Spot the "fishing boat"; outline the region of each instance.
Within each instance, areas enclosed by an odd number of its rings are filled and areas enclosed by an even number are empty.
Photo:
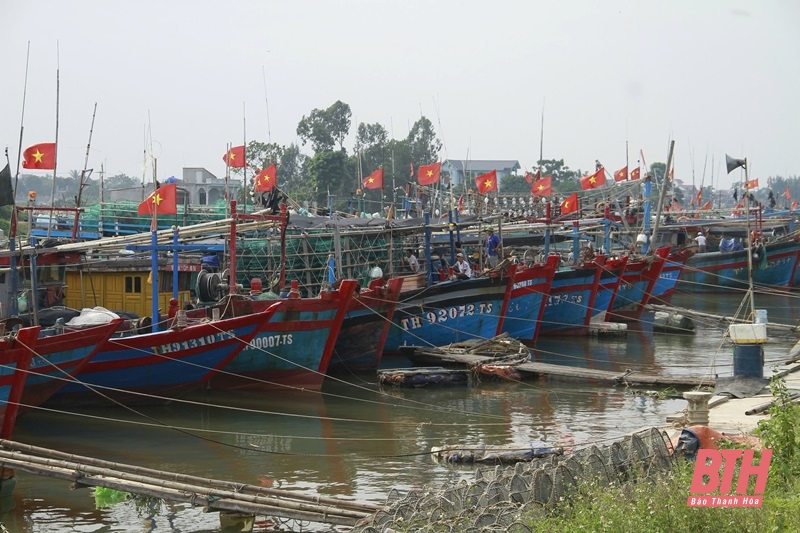
[[[641,258],[635,261],[629,261],[621,280],[620,287],[610,305],[608,318],[614,321],[635,321],[639,319],[649,301],[657,280],[658,280],[670,250],[669,246],[657,249],[655,254]]]
[[[701,292],[716,292],[722,290],[747,290],[749,285],[748,249],[728,252],[714,251],[694,254],[688,258],[679,278],[677,288],[682,291]],[[752,277],[754,291],[765,289],[788,289],[797,274],[800,249],[800,242],[790,239],[782,239],[754,246]]]
[[[24,412],[43,404],[63,387],[78,376],[99,352],[102,346],[119,328],[123,322],[123,318],[115,318],[103,324],[81,327],[60,326],[41,330],[32,359],[27,369],[27,379],[21,401],[20,411]],[[18,336],[16,339],[0,339],[0,353],[20,342]]]
[[[55,405],[88,405],[111,402],[127,405],[160,403],[197,389],[225,366],[274,319],[278,306],[271,306],[263,311],[226,319],[183,323],[177,318],[169,329],[148,333],[113,337],[102,343],[94,357],[73,380],[65,385],[48,402]]]
[[[511,294],[513,276],[506,273],[511,261],[506,260],[497,266],[492,273],[465,280],[451,280],[402,291],[394,316],[393,326],[389,332],[385,347],[385,352],[397,354],[402,346],[441,346],[467,340],[494,337],[502,331],[504,316]]]
[[[555,272],[552,284],[547,296],[538,335],[553,335],[572,334],[578,332],[585,333],[592,317],[595,312],[594,301],[596,297],[603,269],[596,262],[588,262],[576,268],[570,267],[563,267]]]
[[[404,278],[400,277],[385,280],[381,277],[371,283],[369,287],[356,293],[349,301],[344,319],[330,361],[328,371],[333,372],[345,370],[351,372],[375,371],[379,366],[392,321],[399,296],[402,289]]]
[[[688,259],[694,252],[688,248],[682,247],[677,249],[673,249],[667,257],[661,272],[651,292],[650,296],[649,303],[663,305],[669,305],[674,294],[681,274]]]
[[[610,306],[618,291],[622,281],[629,260],[629,256],[625,256],[614,258],[607,258],[603,256],[595,258],[595,262],[600,266],[601,270],[600,278],[592,307],[592,315],[589,319],[593,322],[605,322]]]
[[[318,298],[300,298],[298,281],[292,280],[289,298],[276,300],[257,300],[241,295],[229,295],[212,306],[188,312],[188,316],[205,316],[209,313],[220,312],[222,316],[245,317],[260,313],[265,309],[273,309],[275,315],[252,339],[227,362],[223,370],[204,380],[208,388],[225,389],[288,390],[293,389],[316,390],[321,389],[348,306],[358,284],[355,280],[343,280],[337,289],[322,292]]]
[[[501,332],[508,333],[511,337],[524,340],[534,340],[537,336],[544,312],[546,298],[550,290],[557,267],[560,261],[560,257],[556,255],[550,255],[544,264],[518,265],[512,275],[510,300],[506,310]]]
[[[27,370],[32,359],[38,338],[40,327],[36,326],[27,328],[21,328],[13,338],[4,338],[6,345],[0,352],[0,417],[2,421],[0,428],[0,439],[11,439],[18,414],[27,376]]]

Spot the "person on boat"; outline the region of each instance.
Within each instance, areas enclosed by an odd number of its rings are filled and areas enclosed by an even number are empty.
[[[472,269],[469,263],[466,259],[463,253],[460,252],[456,254],[456,261],[454,265],[454,270],[458,279],[463,280],[473,277]]]
[[[458,253],[462,253],[465,258],[471,257],[467,250],[463,247],[462,243],[460,240],[455,242],[455,248],[454,246],[456,257]]]
[[[723,236],[721,239],[719,247],[720,251],[724,253],[733,251],[734,244],[736,239],[732,238],[728,239]]]
[[[432,270],[435,272],[439,272],[440,276],[440,281],[446,281],[449,277],[449,265],[445,257],[443,250],[438,250],[433,252],[432,259]]]
[[[733,241],[732,251],[740,251],[744,249],[743,245],[741,242],[741,240],[737,240],[733,238],[730,239]]]
[[[705,253],[707,250],[707,239],[701,230],[697,235],[695,239],[697,243],[698,247],[698,253]]]
[[[412,273],[419,273],[419,263],[416,257],[411,249],[406,249],[406,256],[403,260],[404,266],[406,270]]]
[[[493,268],[498,265],[500,246],[501,246],[500,239],[491,228],[486,229],[487,239],[487,246],[486,250],[488,267]]]

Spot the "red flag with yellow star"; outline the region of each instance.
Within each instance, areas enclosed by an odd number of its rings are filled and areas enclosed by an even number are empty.
[[[244,144],[239,146],[233,147],[223,156],[223,161],[225,161],[229,167],[236,168],[242,168],[246,166],[245,155],[245,148]]]
[[[254,192],[268,192],[276,185],[277,179],[277,169],[275,164],[272,164],[260,172],[256,177],[254,183]]]
[[[167,214],[177,214],[177,185],[173,183],[158,188],[146,199],[138,205],[138,215]]]
[[[574,212],[578,211],[578,193],[576,192],[571,195],[563,201],[560,205],[561,215],[565,215]]]
[[[370,175],[363,179],[362,184],[365,189],[383,189],[383,168],[379,168],[372,173]]]
[[[34,169],[53,170],[55,167],[56,147],[56,143],[42,143],[29,146],[23,153],[23,160],[22,167],[26,169]]]
[[[419,185],[430,185],[440,182],[441,163],[437,163],[419,166],[417,174]]]
[[[615,182],[626,181],[628,177],[628,167],[626,164],[626,166],[620,169],[613,174],[613,175]]]
[[[552,195],[552,176],[546,176],[533,183],[531,190],[531,193],[535,196],[548,197]]]
[[[640,169],[641,168],[637,167],[630,172],[630,180],[636,180],[640,179]]]
[[[479,194],[486,194],[493,191],[498,191],[497,176],[496,170],[493,170],[485,174],[480,175],[475,178],[475,182],[478,189]]]
[[[587,190],[597,188],[605,184],[605,171],[602,167],[593,174],[580,178],[580,183],[583,190]]]

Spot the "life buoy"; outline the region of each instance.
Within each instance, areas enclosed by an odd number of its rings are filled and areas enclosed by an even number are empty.
[[[598,202],[596,205],[596,213],[602,215],[605,213],[606,209],[608,206],[607,202]]]

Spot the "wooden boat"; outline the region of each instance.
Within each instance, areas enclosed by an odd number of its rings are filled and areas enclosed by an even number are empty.
[[[447,368],[441,367],[420,367],[416,368],[382,369],[378,371],[378,380],[381,385],[387,385],[403,387],[418,388],[432,386],[469,385],[469,370]]]
[[[41,337],[36,342],[35,354],[27,370],[27,377],[19,411],[24,412],[43,404],[68,383],[77,379],[80,374],[99,352],[102,346],[118,329],[124,320],[118,318],[96,326],[72,328],[68,325],[57,329],[40,330]],[[0,339],[0,352],[4,351],[16,342],[12,339]],[[17,336],[16,343],[20,342]]]
[[[694,252],[686,248],[680,248],[670,252],[667,257],[661,272],[651,292],[650,298],[648,303],[668,306],[676,289],[679,278],[688,259]]]
[[[610,310],[608,316],[610,321],[621,321],[638,320],[648,302],[666,261],[670,248],[662,247],[657,250],[655,255],[643,258],[636,261],[629,261],[622,278],[620,286],[615,297],[610,305]]]
[[[18,414],[29,367],[36,348],[40,327],[21,328],[14,338],[5,338],[6,346],[0,352],[0,418],[2,422],[0,429],[0,439],[11,439]]]
[[[688,258],[678,280],[678,290],[696,292],[714,292],[730,290],[745,290],[749,287],[747,249],[729,252],[714,251],[694,254]],[[762,288],[789,288],[797,273],[800,250],[800,242],[793,240],[782,240],[765,243],[765,259],[753,260],[753,286],[756,291]]]
[[[260,313],[267,309],[274,309],[274,318],[267,322],[245,346],[231,357],[222,371],[215,373],[204,380],[209,388],[231,389],[285,390],[293,388],[312,390],[321,389],[348,306],[357,285],[356,280],[343,280],[338,289],[323,292],[318,298],[300,298],[297,291],[289,299],[269,300],[255,300],[239,295],[228,296],[214,306],[187,312],[189,317],[206,316],[218,308],[223,316],[244,317]],[[294,292],[298,290],[297,283],[293,281]]]
[[[595,310],[594,301],[597,293],[602,271],[601,266],[593,262],[576,268],[562,268],[556,272],[546,300],[539,335],[556,335],[587,331],[587,327]]]
[[[591,310],[592,314],[590,318],[592,322],[604,322],[610,306],[618,291],[629,260],[629,256],[623,256],[619,258],[607,258],[602,256],[594,259],[601,268],[601,273]]]
[[[526,340],[534,340],[537,335],[544,311],[546,298],[552,284],[556,269],[560,260],[559,256],[550,256],[545,264],[519,265],[511,275],[512,284],[510,298],[501,330],[514,338]]]
[[[173,398],[191,390],[198,389],[243,350],[275,317],[278,306],[272,306],[263,311],[232,318],[183,325],[178,322],[170,329],[149,333],[110,338],[102,344],[95,355],[73,382],[68,383],[52,397],[49,403],[61,405],[90,404],[106,401],[120,402],[127,405],[164,402],[164,398]]]
[[[507,308],[512,288],[512,277],[505,273],[508,263],[501,263],[497,268],[501,272],[470,279],[447,281],[402,292],[394,315],[393,324],[386,341],[385,352],[398,353],[402,346],[442,346],[465,340],[492,338],[503,329],[503,311]]]
[[[334,347],[328,370],[330,372],[345,370],[353,372],[375,371],[379,365],[403,284],[403,277],[389,279],[385,281],[381,278],[372,282],[368,289],[362,290],[353,296],[348,303],[346,313]]]

